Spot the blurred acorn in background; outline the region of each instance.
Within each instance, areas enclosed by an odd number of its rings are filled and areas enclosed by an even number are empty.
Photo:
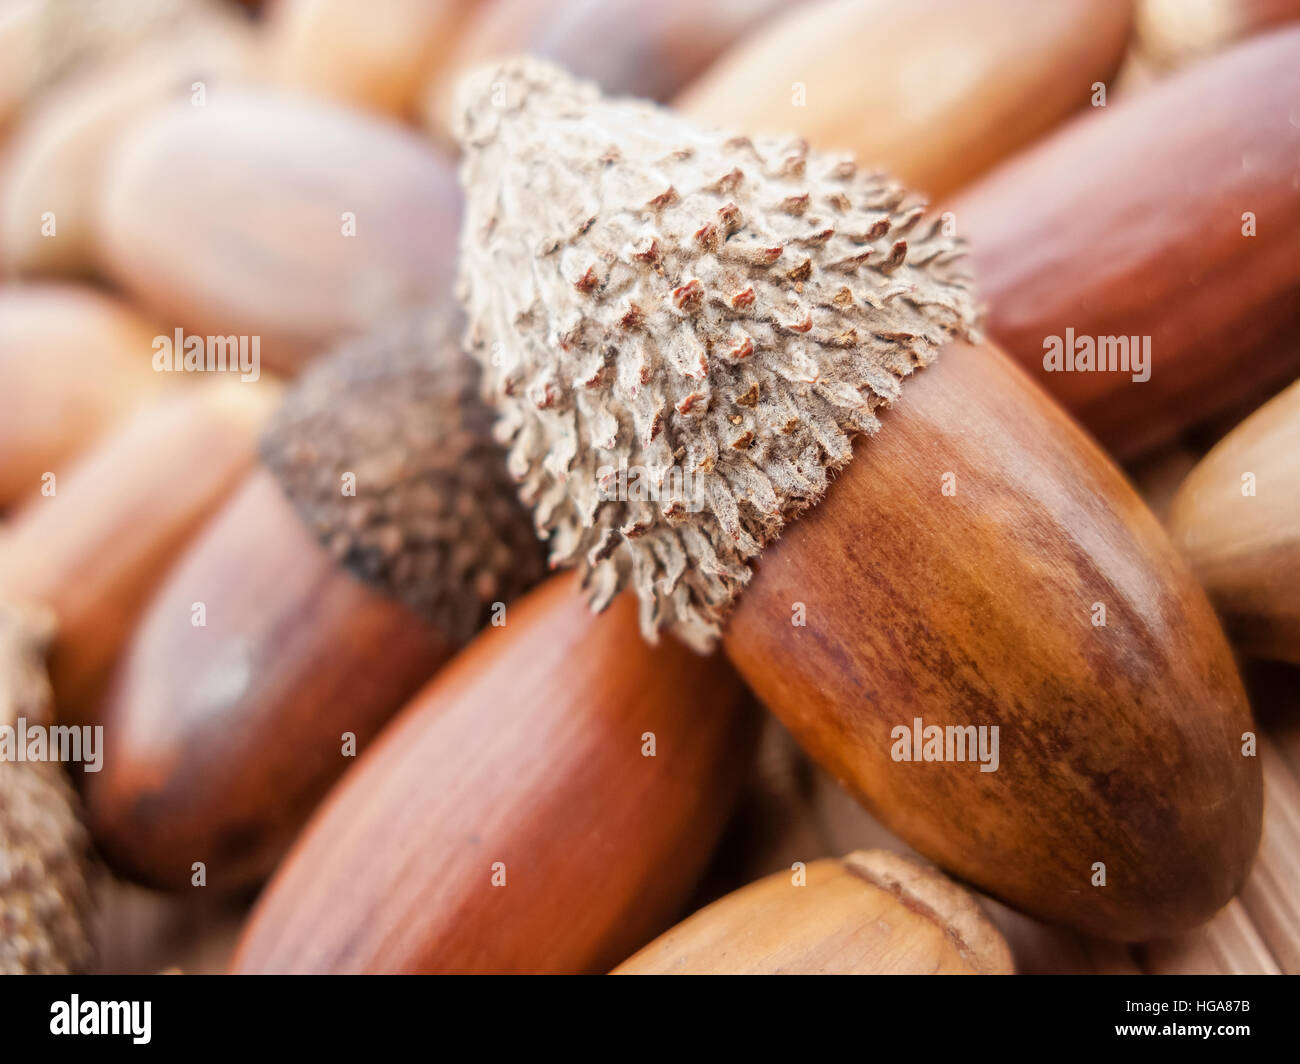
[[[1132,0],[982,0],[977,4],[964,0],[815,0],[798,6],[736,46],[677,97],[676,106],[694,118],[750,133],[800,133],[816,148],[850,150],[864,167],[884,167],[907,185],[934,198],[950,193],[1085,105],[1117,69],[1129,34]]]
[[[206,106],[227,85],[257,76],[257,44],[253,31],[242,19],[187,22],[159,39],[153,38],[125,56],[113,55],[83,74],[70,78],[35,101],[13,132],[0,167],[0,263],[10,274],[81,275],[96,273],[101,265],[95,216],[108,158],[129,129],[153,110],[175,101],[194,108]]]
[[[1136,0],[1135,44],[1144,58],[1158,69],[1179,66],[1198,59],[1237,40],[1288,22],[1300,20],[1300,0]]]
[[[54,609],[60,623],[50,653],[50,672],[61,722],[94,723],[96,701],[122,646],[126,643],[153,590],[174,558],[255,461],[255,437],[276,403],[280,388],[269,377],[254,383],[223,379],[189,382],[166,390],[58,474],[57,491],[47,496],[38,492],[16,511],[0,533],[0,595],[43,602]]]
[[[119,300],[91,288],[67,284],[0,285],[0,456],[0,508],[51,488],[47,475],[61,473],[66,463],[153,398],[163,386],[163,378],[152,371],[150,361],[159,325]]]
[[[1245,652],[1300,664],[1300,385],[1298,381],[1257,411],[1219,443],[1188,476],[1172,505],[1168,527],[1222,616],[1230,636]],[[1295,343],[1300,358],[1300,336]]]
[[[0,12],[0,132],[29,101],[68,79],[91,70],[104,63],[117,60],[137,46],[170,33],[227,26],[238,20],[238,15],[221,0],[10,0]]]
[[[190,883],[194,861],[206,864],[206,885],[226,891],[253,882],[268,873],[326,790],[414,690],[485,623],[502,621],[506,604],[542,576],[542,552],[491,435],[491,417],[476,396],[478,369],[458,351],[456,317],[451,307],[402,318],[340,348],[296,382],[261,439],[262,461],[186,550],[137,626],[100,713],[108,752],[105,769],[87,787],[87,803],[94,835],[118,869],[147,883],[174,888]]]
[[[1123,101],[1086,115],[1012,159],[946,204],[956,232],[970,241],[972,260],[988,307],[987,332],[1119,459],[1133,459],[1241,400],[1270,394],[1300,372],[1300,253],[1294,235],[1300,219],[1300,27],[1243,43]]]
[[[722,3],[702,3],[694,0],[495,0],[478,5],[440,65],[435,66],[423,93],[422,110],[428,126],[441,139],[452,141],[455,82],[466,70],[486,60],[528,53],[552,60],[577,75],[591,79],[611,94],[625,94],[665,101],[736,43],[796,0],[728,0]]]
[[[485,6],[471,0],[333,0],[276,0],[266,11],[267,72],[275,84],[402,118],[412,117],[421,86],[432,70],[436,70],[477,6]]]
[[[459,193],[448,161],[417,135],[392,122],[335,105],[281,93],[245,88],[221,93],[203,109],[177,103],[132,126],[108,165],[99,211],[100,243],[106,273],[148,307],[194,334],[258,336],[264,365],[290,374],[331,343],[445,294],[450,288],[459,218]]]

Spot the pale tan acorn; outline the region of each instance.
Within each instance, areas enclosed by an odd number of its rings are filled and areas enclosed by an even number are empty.
[[[88,923],[91,908],[89,883],[90,841],[78,814],[79,802],[59,763],[0,758],[0,974],[65,974],[83,971],[92,959]],[[16,729],[21,717],[29,726],[48,727],[53,723],[52,698],[42,659],[54,630],[53,615],[45,609],[0,602],[0,728]]]
[[[1219,611],[1233,640],[1248,654],[1300,664],[1300,492],[1297,488],[1297,464],[1300,457],[1300,385],[1298,381],[1269,401],[1228,434],[1192,469],[1173,500],[1168,521],[1173,540],[1179,545]]]
[[[975,898],[936,870],[896,854],[879,851],[857,851],[842,858],[817,860],[800,869],[778,872],[730,894],[684,920],[614,970],[620,974],[1011,974],[1014,965],[1006,943],[980,910]]]

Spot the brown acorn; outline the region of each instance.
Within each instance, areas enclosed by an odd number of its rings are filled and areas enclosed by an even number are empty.
[[[229,80],[251,76],[257,64],[253,32],[239,21],[207,20],[142,46],[65,82],[30,106],[13,133],[0,168],[0,266],[19,275],[86,275],[100,268],[95,216],[106,163],[124,132],[152,110],[173,100],[196,105],[198,90],[214,93]]]
[[[597,607],[624,586],[637,589],[648,634],[665,627],[706,648],[718,633],[743,678],[811,754],[922,855],[1026,912],[1099,936],[1128,941],[1178,933],[1212,916],[1241,886],[1260,837],[1261,785],[1258,763],[1242,749],[1252,721],[1232,656],[1205,594],[1112,462],[991,344],[966,342],[973,299],[956,244],[894,184],[788,141],[705,132],[670,112],[601,95],[534,61],[476,71],[464,84],[460,112],[467,200],[460,285],[469,313],[468,345],[481,362],[515,474],[551,536],[552,559],[581,567]],[[609,476],[622,458],[648,475],[650,489],[633,495]],[[857,212],[875,209],[880,229],[864,226]]]
[[[255,461],[255,437],[273,408],[280,387],[266,377],[255,383],[221,380],[175,386],[139,412],[65,471],[60,469],[52,494],[38,494],[17,510],[0,535],[0,595],[47,603],[60,620],[50,655],[50,674],[62,722],[91,724],[95,705],[117,656],[154,587],[172,561]]]
[[[361,5],[349,0],[277,0],[266,14],[266,63],[274,83],[401,118],[411,117],[422,84],[452,44],[475,5],[472,0],[375,0]]]
[[[650,5],[639,0],[495,0],[490,4],[479,4],[432,73],[423,92],[422,109],[427,125],[441,138],[450,140],[455,82],[468,69],[486,60],[520,54],[535,55],[554,61],[578,75],[593,80],[608,92],[667,100],[742,37],[762,26],[773,14],[792,4],[792,0],[730,0],[722,4],[703,4],[690,0],[658,0]]]
[[[1192,470],[1175,498],[1168,521],[1172,535],[1215,604],[1234,642],[1248,653],[1300,664],[1300,493],[1297,489],[1297,467],[1300,462],[1300,381],[1283,391],[1230,433]]]
[[[224,90],[200,109],[185,102],[171,105],[132,125],[107,164],[98,212],[100,249],[106,274],[150,308],[194,334],[258,336],[263,363],[276,371],[291,373],[331,343],[444,295],[451,275],[459,201],[454,177],[445,158],[415,133],[381,117],[285,93],[243,88]]]
[[[161,375],[151,372],[150,357],[158,326],[124,304],[89,288],[67,284],[0,285],[0,456],[0,508],[37,493],[48,483],[44,474],[58,472],[71,459],[157,394],[162,385]]]
[[[59,763],[9,759],[8,751],[0,760],[0,974],[64,974],[84,971],[92,956],[87,924],[91,909],[89,885],[90,849],[88,836],[78,816],[78,800]],[[21,718],[28,726],[49,727],[53,722],[51,692],[41,659],[54,629],[53,615],[43,609],[0,602],[0,728],[13,732]]]
[[[858,851],[838,859],[820,859],[794,871],[781,871],[730,894],[679,923],[615,969],[614,974],[637,975],[880,974],[1012,974],[1012,958],[1006,943],[980,910],[975,898],[932,868],[884,851]]]
[[[884,167],[909,186],[936,198],[952,192],[1087,104],[1117,69],[1126,44],[1132,16],[1132,0],[981,0],[913,0],[905,5],[873,0],[816,0],[800,4],[736,46],[679,96],[675,104],[690,117],[753,133],[801,133],[817,148],[850,150],[864,166]]]
[[[956,232],[971,241],[973,263],[988,307],[987,332],[1114,454],[1127,460],[1174,438],[1179,432],[1253,394],[1291,381],[1300,369],[1300,258],[1293,235],[1300,224],[1299,126],[1294,105],[1300,90],[1300,28],[1291,28],[1243,43],[1125,100],[1097,109],[1009,162],[947,204]]]
[[[191,883],[194,862],[204,863],[207,886],[225,890],[254,882],[269,871],[329,786],[404,701],[463,642],[542,574],[540,551],[490,435],[490,417],[475,396],[477,370],[459,352],[452,315],[420,312],[344,346],[297,382],[262,438],[262,461],[190,546],[162,585],[133,636],[102,707],[107,763],[86,789],[88,815],[97,840],[118,869],[146,883],[175,888]]]
[[[218,0],[26,0],[8,5],[0,22],[0,131],[32,101],[81,74],[90,72],[149,42],[180,32],[224,30],[235,18]]]
[[[635,603],[625,595],[598,618],[588,611],[571,576],[559,575],[510,608],[507,625],[485,631],[419,693],[333,791],[262,895],[246,929],[232,967],[239,973],[564,973],[605,971],[672,923],[705,865],[752,755],[754,720],[746,693],[724,661],[700,657],[671,642],[652,649],[638,635]]]
[[[1158,68],[1170,68],[1200,59],[1242,38],[1265,31],[1271,27],[1300,20],[1300,0],[1202,0],[1193,4],[1183,0],[1136,0],[1135,44],[1144,58]]]
[[[1140,970],[1128,946],[1078,933],[1063,927],[1049,925],[1018,912],[982,894],[978,899],[981,908],[1004,938],[1011,951],[1017,974],[1139,974]],[[831,849],[839,852],[867,848],[884,850],[914,860],[922,860],[917,854],[877,820],[848,793],[822,771],[814,775],[812,803],[823,835]]]

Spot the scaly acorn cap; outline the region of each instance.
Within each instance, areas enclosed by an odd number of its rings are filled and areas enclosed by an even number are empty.
[[[466,200],[458,290],[468,314],[467,344],[484,367],[486,394],[499,411],[498,433],[541,533],[550,535],[552,565],[581,565],[594,609],[603,608],[625,585],[636,587],[647,638],[666,626],[700,651],[711,648],[762,547],[825,493],[830,475],[850,461],[852,436],[877,430],[876,408],[898,397],[901,379],[933,359],[938,346],[953,334],[973,335],[974,289],[960,262],[962,246],[924,213],[924,203],[878,173],[862,172],[846,157],[811,152],[798,138],[736,136],[700,129],[669,110],[636,101],[602,98],[598,89],[538,60],[516,59],[478,69],[461,82],[456,119]]]
[[[275,473],[296,511],[325,548],[355,576],[406,603],[455,641],[467,640],[486,622],[494,601],[506,602],[531,587],[545,571],[543,554],[505,468],[505,455],[491,434],[492,415],[479,396],[479,368],[459,350],[460,315],[437,309],[409,315],[343,345],[299,378],[264,431],[260,448],[264,463]],[[355,475],[355,494],[344,495],[344,475]]]
[[[79,815],[79,802],[59,763],[0,761],[0,974],[65,974],[85,971],[92,954],[88,928],[91,905],[89,884],[90,841]],[[49,727],[53,722],[51,691],[43,660],[55,628],[51,613],[0,603],[0,726],[15,727],[20,716],[31,726]]]

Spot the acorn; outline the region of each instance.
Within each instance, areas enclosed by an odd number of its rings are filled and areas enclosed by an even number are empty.
[[[952,192],[1092,101],[1119,67],[1132,19],[1132,0],[1059,0],[1048,5],[1031,0],[923,0],[905,5],[854,0],[822,0],[801,4],[738,44],[674,101],[688,116],[750,132],[785,133],[797,130],[817,148],[848,150],[865,165],[886,167],[905,184],[936,198]]]
[[[469,0],[376,0],[361,6],[349,0],[277,0],[266,13],[265,29],[268,70],[274,83],[403,119],[413,115],[422,84],[450,48],[475,5]]]
[[[1169,518],[1170,532],[1215,604],[1233,641],[1247,653],[1300,664],[1300,493],[1297,489],[1297,460],[1300,455],[1300,381],[1271,400],[1219,442],[1188,476],[1175,498]]]
[[[223,4],[209,0],[28,0],[9,5],[0,24],[0,123],[0,129],[34,99],[72,78],[122,56],[142,43],[176,32],[197,28],[216,29],[234,20]]]
[[[1287,22],[1300,20],[1300,0],[1201,0],[1193,4],[1185,0],[1136,0],[1135,45],[1146,59],[1158,68],[1176,67],[1202,58],[1237,40]]]
[[[279,385],[267,377],[255,383],[216,379],[170,389],[65,470],[59,469],[53,494],[37,494],[16,511],[0,537],[0,596],[47,603],[60,620],[50,653],[50,674],[62,723],[93,724],[95,705],[113,664],[151,592],[172,561],[254,462],[256,435],[273,408]]]
[[[745,35],[753,33],[776,13],[792,5],[792,0],[730,0],[722,4],[701,4],[692,0],[657,0],[651,5],[638,0],[495,0],[490,4],[478,4],[431,73],[423,92],[422,109],[427,126],[441,139],[450,140],[455,83],[465,71],[484,61],[523,53],[554,61],[612,93],[624,93],[666,101]]]
[[[721,638],[740,674],[809,752],[922,855],[1026,912],[1107,938],[1135,940],[1176,933],[1209,917],[1240,887],[1260,836],[1259,766],[1240,749],[1251,718],[1230,651],[1204,594],[1116,467],[992,345],[968,342],[974,298],[955,243],[895,184],[792,142],[706,133],[664,109],[601,98],[596,89],[535,61],[514,61],[470,76],[460,106],[467,200],[459,287],[468,311],[467,345],[481,363],[521,494],[550,538],[552,564],[577,564],[597,609],[625,586],[637,591],[647,635],[665,628],[701,649]]]
[[[91,907],[89,890],[90,848],[88,836],[80,820],[76,795],[57,762],[0,759],[0,974],[77,974],[88,967],[92,956],[88,928]],[[0,727],[13,733],[21,718],[30,727],[49,727],[53,722],[51,694],[41,657],[54,631],[54,617],[45,609],[0,601]]]
[[[1300,27],[1243,43],[1125,100],[1094,111],[995,171],[948,204],[955,231],[971,241],[974,266],[988,305],[987,332],[1111,451],[1124,460],[1135,458],[1258,390],[1288,383],[1300,370],[1300,264],[1293,235],[1300,223],[1299,125],[1294,108],[1300,89]]]
[[[289,374],[330,343],[444,295],[450,277],[459,195],[447,160],[414,133],[376,116],[291,95],[242,88],[226,90],[200,108],[177,103],[132,126],[107,165],[99,208],[99,242],[107,275],[147,305],[193,334],[257,336],[265,366]]]
[[[124,132],[151,110],[172,100],[199,107],[228,80],[250,76],[257,65],[253,32],[239,20],[206,20],[153,41],[57,86],[34,104],[14,131],[0,169],[0,265],[13,274],[91,275],[99,268],[95,213],[107,158]]]
[[[232,964],[238,973],[569,973],[605,971],[672,923],[702,870],[725,822],[753,748],[754,720],[744,689],[722,659],[698,656],[671,642],[652,649],[638,636],[635,603],[625,595],[598,618],[586,609],[572,576],[553,577],[511,608],[506,626],[486,630],[419,693],[329,796],[259,900]]]
[[[857,851],[842,858],[813,861],[803,868],[775,873],[735,892],[692,915],[616,968],[613,974],[635,975],[962,974],[1013,974],[1009,948],[970,894],[933,869],[885,851]]]
[[[989,897],[980,895],[978,899],[981,909],[1005,939],[1011,951],[1017,974],[1141,974],[1128,946],[1083,935],[1062,927],[1049,925],[1015,911]],[[866,848],[887,851],[912,860],[920,860],[920,856],[887,829],[824,772],[816,772],[812,784],[812,806],[822,834],[831,849],[838,852]]]
[[[158,393],[163,379],[150,368],[153,341],[159,327],[118,300],[91,289],[69,284],[0,285],[0,463],[0,508],[50,488],[49,474],[57,474],[68,462]]]
[[[118,870],[148,884],[174,889],[190,884],[200,862],[207,887],[230,891],[266,876],[329,786],[414,691],[483,624],[503,617],[507,602],[542,575],[541,551],[505,472],[503,455],[490,436],[490,415],[477,399],[477,368],[458,351],[456,319],[447,311],[421,311],[347,344],[297,381],[261,438],[261,461],[184,553],[156,594],[127,647],[99,713],[105,729],[106,766],[87,786],[88,816],[97,841]]]

